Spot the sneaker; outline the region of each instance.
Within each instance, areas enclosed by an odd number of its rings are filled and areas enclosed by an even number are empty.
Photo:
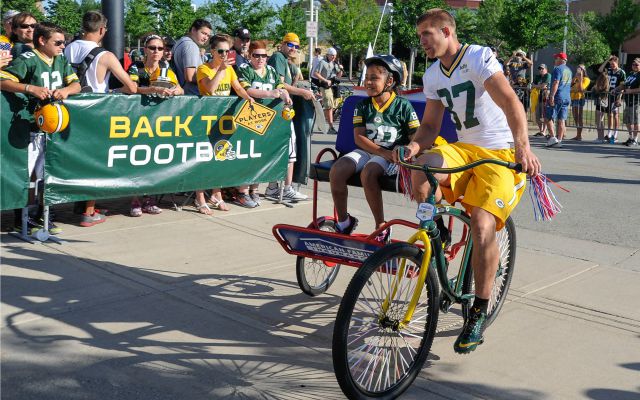
[[[563,147],[562,142],[560,139],[557,144],[554,146],[552,147],[561,148]]]
[[[27,235],[31,235],[38,231],[38,230],[42,229],[42,225],[39,224],[36,220],[32,218],[28,218],[27,223]],[[22,233],[22,228],[21,221],[16,221],[16,226],[15,224],[14,230],[15,232]]]
[[[469,316],[465,322],[462,331],[454,343],[454,350],[456,353],[463,354],[469,353],[475,350],[478,345],[482,344],[484,340],[483,335],[487,315],[476,308],[471,308]]]
[[[636,140],[632,140],[629,145],[629,147],[638,147],[639,145],[637,141]]]
[[[273,188],[270,186],[268,186],[265,190],[265,196],[268,197],[276,198],[279,197],[280,191],[279,185],[278,185]]]
[[[614,144],[618,142],[617,141],[615,137],[611,136],[609,139],[608,143],[610,144]]]
[[[95,211],[92,215],[88,215],[85,213],[82,214],[81,219],[80,226],[86,227],[90,227],[95,225],[101,223],[105,222],[106,220],[105,216],[96,212]]]
[[[354,231],[358,224],[358,219],[348,214],[349,222],[348,226],[341,230],[338,224],[336,224],[336,232],[344,234],[349,235]]]
[[[258,204],[254,201],[252,199],[250,195],[245,193],[241,193],[236,196],[236,203],[244,207],[249,208],[253,208],[257,207]]]
[[[249,195],[251,198],[256,204],[258,206],[260,205],[260,201],[261,201],[259,193],[256,191],[250,191]]]
[[[135,201],[131,203],[130,214],[131,217],[139,217],[143,214],[141,205],[140,205],[139,201]]]
[[[48,228],[50,236],[51,235],[57,235],[61,233],[62,233],[62,228],[61,228],[54,223],[51,214],[49,214]],[[38,223],[40,227],[44,227],[44,219],[41,217],[38,221]]]
[[[303,200],[307,200],[308,198],[309,197],[297,191],[290,186],[286,187],[283,193],[283,199],[298,201]]]
[[[379,243],[386,244],[390,243],[391,239],[391,235],[392,231],[391,227],[388,227],[388,228],[380,232],[374,239],[375,241]]]
[[[607,135],[605,135],[603,139],[605,143],[609,142],[610,137]]]
[[[545,146],[548,147],[553,147],[558,145],[559,141],[556,136],[553,136],[549,138]]]
[[[142,206],[142,212],[154,215],[162,213],[162,209],[155,205],[155,203],[153,199],[149,197],[148,197],[144,199]]]

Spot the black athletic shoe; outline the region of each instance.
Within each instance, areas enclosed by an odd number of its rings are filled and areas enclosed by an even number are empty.
[[[354,231],[358,224],[358,219],[348,214],[349,221],[349,225],[345,228],[344,229],[340,229],[338,225],[336,223],[336,229],[338,233],[349,235]]]

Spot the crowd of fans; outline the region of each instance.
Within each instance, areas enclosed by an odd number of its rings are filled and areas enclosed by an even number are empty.
[[[597,70],[598,77],[592,86],[584,64],[576,65],[575,74],[567,67],[567,53],[554,54],[554,68],[550,71],[545,64],[539,64],[533,80],[529,83],[528,72],[534,62],[522,51],[517,49],[506,62],[502,61],[504,72],[516,92],[519,96],[526,110],[531,110],[539,130],[534,136],[546,136],[548,147],[561,147],[566,128],[565,124],[570,110],[576,127],[576,136],[570,140],[583,141],[582,133],[585,126],[585,114],[584,110],[587,100],[592,100],[594,105],[594,120],[597,133],[596,143],[618,143],[618,135],[620,128],[620,116],[621,110],[623,115],[622,122],[626,127],[630,137],[622,144],[632,147],[638,146],[640,95],[640,58],[633,59],[628,75],[620,66],[618,57],[613,55],[606,59]]]
[[[300,46],[299,37],[294,33],[287,33],[273,55],[267,57],[267,42],[263,40],[252,41],[250,30],[241,27],[233,31],[233,36],[222,33],[213,34],[212,24],[200,18],[193,22],[187,34],[176,40],[151,33],[144,38],[142,52],[125,52],[124,67],[116,55],[100,46],[108,28],[108,20],[99,11],[89,11],[82,18],[82,33],[71,41],[62,29],[48,22],[38,22],[33,14],[9,11],[2,16],[4,34],[0,39],[0,88],[4,91],[25,94],[30,98],[30,109],[34,110],[38,102],[50,99],[64,99],[79,92],[140,94],[164,97],[186,95],[215,96],[228,96],[234,94],[254,103],[254,98],[280,98],[288,105],[292,104],[291,95],[301,96],[304,100],[311,100],[315,95],[309,90],[295,85],[301,74],[295,63]],[[225,200],[231,199],[240,206],[251,208],[259,206],[258,183],[248,183],[236,188],[224,188],[227,196],[223,196],[223,188],[212,188],[210,195],[204,188],[195,192],[195,207],[201,214],[212,215],[212,208],[226,212],[230,209]],[[282,186],[272,181],[265,190],[265,196],[293,200],[304,200],[308,197],[294,189],[292,185],[296,146],[294,128],[291,122],[288,171]],[[34,127],[29,148],[29,173],[34,181],[39,178],[43,169],[42,135]],[[95,207],[95,200],[76,204],[74,210],[81,215],[80,226],[90,227],[105,221],[105,214]],[[131,200],[130,215],[134,217],[162,212],[150,196],[136,197]],[[27,231],[32,232],[43,226],[42,198],[39,204],[30,206]],[[57,234],[61,231],[50,218],[48,225],[50,234]],[[21,210],[16,210],[16,229],[22,229]],[[113,90],[110,86],[114,79],[120,82],[121,87]],[[210,55],[201,50],[210,46]],[[38,203],[31,193],[30,203]]]

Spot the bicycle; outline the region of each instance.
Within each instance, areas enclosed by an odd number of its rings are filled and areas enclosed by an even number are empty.
[[[332,349],[334,371],[342,391],[351,399],[394,399],[409,387],[420,371],[428,356],[436,331],[439,312],[448,312],[454,304],[461,304],[463,319],[467,318],[474,296],[473,272],[470,260],[473,243],[470,234],[470,216],[463,210],[455,207],[436,204],[435,195],[438,183],[433,174],[438,173],[449,174],[463,171],[485,163],[497,164],[521,172],[522,165],[498,160],[485,159],[455,168],[435,168],[401,162],[404,167],[425,172],[431,187],[427,202],[419,204],[416,216],[420,222],[419,227],[407,242],[398,242],[384,246],[367,258],[355,274],[347,288],[341,302],[334,327]],[[487,327],[493,322],[504,303],[513,275],[516,245],[515,226],[510,216],[503,229],[497,233],[500,259],[488,310]],[[463,251],[459,266],[449,265],[447,259],[453,259],[458,251]],[[451,231],[443,224],[447,218],[449,228],[455,219],[459,221],[457,230]]]

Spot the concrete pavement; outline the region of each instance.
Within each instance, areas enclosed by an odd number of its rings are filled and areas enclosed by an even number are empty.
[[[274,223],[307,224],[311,218],[310,201],[289,209],[266,201],[254,211],[236,207],[207,218],[188,206],[181,212],[171,211],[166,201],[160,205],[166,210],[158,216],[128,217],[127,199],[104,202],[115,214],[105,223],[89,229],[62,223],[64,244],[28,244],[2,234],[2,397],[15,399],[342,399],[331,364],[331,338],[334,319],[341,297],[354,270],[344,266],[329,292],[313,299],[306,296],[296,287],[295,258],[284,253],[270,233]],[[603,188],[617,190],[621,198],[609,198],[608,208],[599,210],[601,219],[627,220],[624,225],[608,225],[609,236],[627,240],[604,240],[588,230],[595,226],[570,210],[584,211],[581,185],[571,185],[575,194],[558,194],[566,206],[557,222],[543,224],[531,222],[531,205],[524,198],[515,216],[518,227],[517,267],[507,303],[487,334],[487,342],[467,357],[454,354],[451,346],[462,322],[458,312],[440,315],[439,333],[426,366],[403,399],[640,399],[640,312],[637,299],[640,282],[639,242],[627,238],[638,237],[638,208],[620,218],[619,210],[628,210],[627,195],[637,199],[638,185],[632,183],[634,171],[622,166],[637,161],[638,150],[610,158],[603,152],[588,160]],[[586,160],[581,152],[545,150],[535,143],[549,173],[569,171]],[[371,230],[373,223],[361,190],[352,188],[350,210],[362,220],[359,231]],[[414,207],[395,194],[385,195],[387,215],[413,219]],[[321,210],[330,211],[331,204],[327,186],[322,184],[319,199]],[[314,137],[316,148],[335,139],[325,134]],[[615,178],[606,171],[631,173],[630,178]],[[68,208],[60,219],[72,218]]]

